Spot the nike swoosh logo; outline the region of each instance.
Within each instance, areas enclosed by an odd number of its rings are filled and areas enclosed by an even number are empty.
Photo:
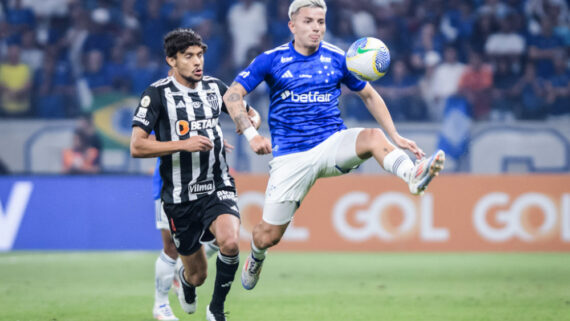
[[[364,49],[360,47],[357,48],[357,53],[360,54],[361,54],[371,51],[378,50],[373,48],[368,49]]]

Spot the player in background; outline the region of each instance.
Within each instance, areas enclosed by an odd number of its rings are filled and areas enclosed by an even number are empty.
[[[174,272],[180,279],[180,289],[177,296],[185,313],[194,313],[197,306],[196,287],[202,285],[207,275],[207,261],[200,242],[216,241],[219,247],[216,263],[216,275],[212,299],[206,309],[207,320],[215,321],[225,320],[224,304],[239,263],[239,253],[238,242],[240,221],[234,180],[229,173],[222,133],[218,120],[220,112],[227,112],[222,97],[228,86],[214,77],[203,76],[204,54],[207,48],[199,35],[190,29],[177,29],[168,33],[164,39],[166,61],[173,70],[173,75],[155,82],[145,90],[134,115],[130,149],[132,157],[161,157],[159,170],[163,185],[161,192],[162,207],[168,219],[172,239],[183,265]],[[154,129],[155,137],[150,135]],[[252,109],[246,104],[246,110]]]
[[[324,0],[295,0],[290,5],[288,26],[294,37],[293,41],[261,54],[239,75],[223,97],[232,119],[247,138],[253,151],[259,154],[273,152],[274,157],[270,164],[270,176],[266,191],[262,220],[254,227],[251,254],[246,261],[241,275],[243,287],[251,290],[257,283],[267,249],[278,244],[300,203],[318,178],[342,175],[351,171],[372,156],[382,168],[406,181],[412,194],[420,194],[444,166],[444,151],[438,151],[429,158],[421,160],[415,165],[403,150],[410,150],[418,160],[426,155],[414,142],[399,135],[383,100],[369,83],[358,80],[347,70],[344,51],[333,45],[324,41],[326,6]],[[340,117],[338,99],[341,93],[341,83],[357,93],[391,140],[393,145],[380,128],[357,128],[347,129]],[[250,125],[243,107],[243,97],[264,80],[270,88],[270,104],[268,118],[272,142],[262,136]]]

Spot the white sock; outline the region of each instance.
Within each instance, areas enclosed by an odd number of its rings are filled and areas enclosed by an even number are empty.
[[[385,156],[383,162],[383,166],[385,170],[403,179],[406,183],[409,181],[409,177],[414,165],[410,158],[405,152],[400,149],[396,148]]]
[[[267,249],[263,249],[263,250],[257,248],[252,239],[251,246],[251,253],[252,257],[259,261],[264,260],[266,255]]]
[[[155,264],[155,304],[159,305],[169,303],[168,294],[170,289],[172,285],[174,275],[176,260],[171,258],[162,250]]]
[[[219,247],[213,243],[215,242],[213,241],[207,243],[205,243],[204,246],[205,253],[207,258],[209,258],[211,257],[219,251]]]

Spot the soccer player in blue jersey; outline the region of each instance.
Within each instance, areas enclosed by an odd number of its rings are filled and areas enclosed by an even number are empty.
[[[270,176],[266,190],[263,217],[253,230],[252,251],[245,263],[242,273],[242,284],[247,289],[252,289],[258,281],[266,250],[279,242],[299,205],[317,178],[342,175],[354,169],[371,156],[387,171],[406,181],[412,194],[420,194],[444,166],[444,151],[438,151],[429,158],[421,160],[415,165],[402,149],[407,149],[420,159],[425,155],[415,142],[399,135],[383,100],[370,84],[359,80],[348,72],[343,51],[330,43],[324,42],[326,5],[323,0],[295,0],[290,5],[288,26],[294,37],[293,41],[261,54],[239,75],[223,97],[233,121],[246,137],[253,151],[259,154],[273,152],[274,157],[270,164]],[[338,99],[341,93],[341,83],[359,95],[373,116],[383,128],[393,143],[389,141],[383,131],[377,128],[357,128],[347,129],[340,117]],[[257,133],[248,120],[243,105],[243,97],[263,81],[270,87],[270,102],[268,119],[271,135],[271,142]]]

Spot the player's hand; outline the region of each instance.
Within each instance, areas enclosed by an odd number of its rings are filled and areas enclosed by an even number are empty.
[[[224,146],[226,150],[227,151],[231,153],[234,149],[235,147],[229,143],[225,138],[223,142],[224,144]]]
[[[180,141],[183,142],[183,150],[188,152],[207,151],[211,150],[213,148],[213,144],[211,140],[209,138],[199,135],[191,137],[188,139]]]
[[[396,135],[398,136],[392,138],[392,139],[397,146],[403,149],[406,149],[413,153],[417,159],[421,159],[425,156],[425,152],[420,148],[419,148],[415,142],[409,139],[403,137],[399,135]]]
[[[256,135],[258,136],[253,137],[249,142],[251,148],[256,154],[261,155],[268,154],[272,152],[271,144],[269,139],[260,135]]]

